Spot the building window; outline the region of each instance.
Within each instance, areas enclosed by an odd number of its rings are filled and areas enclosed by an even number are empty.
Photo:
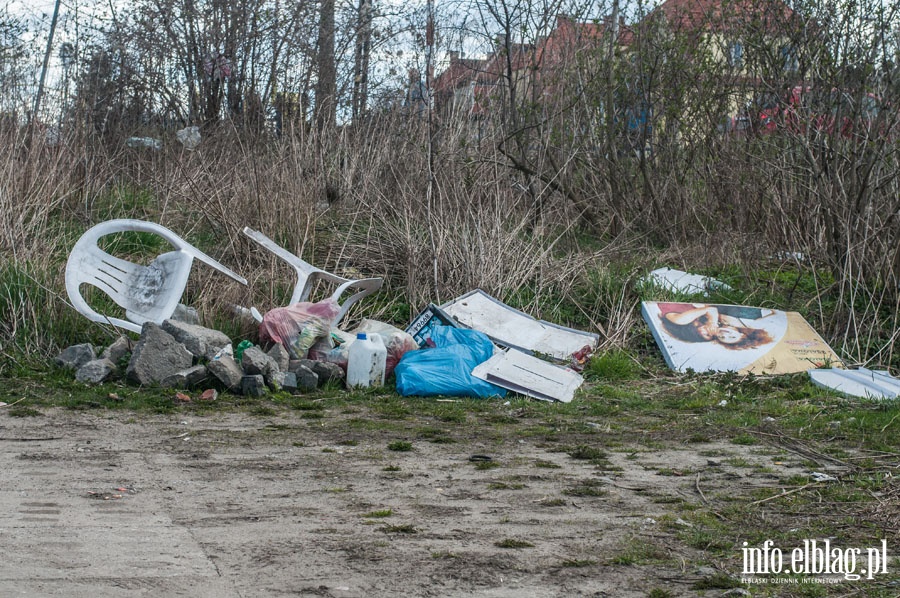
[[[743,67],[743,60],[744,48],[742,43],[738,41],[733,41],[728,46],[728,62],[731,67],[738,68]]]

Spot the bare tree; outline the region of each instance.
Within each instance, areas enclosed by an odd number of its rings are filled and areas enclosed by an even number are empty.
[[[320,130],[333,127],[336,120],[337,92],[337,73],[335,57],[335,0],[320,0],[317,52],[317,78],[315,88],[315,118],[317,126]]]

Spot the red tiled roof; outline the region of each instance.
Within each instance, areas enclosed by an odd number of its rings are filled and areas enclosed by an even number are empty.
[[[551,68],[564,61],[570,55],[578,51],[598,47],[603,41],[608,32],[611,25],[608,19],[601,22],[578,22],[568,16],[560,15],[557,19],[557,24],[553,31],[540,43],[537,51],[536,62],[543,68]],[[633,31],[620,20],[617,34],[619,46],[629,46],[633,40]]]
[[[452,55],[449,67],[436,77],[434,84],[435,93],[449,92],[463,85],[467,85],[478,77],[480,73],[484,72],[484,66],[487,61],[482,59],[463,59]]]
[[[667,0],[652,11],[648,17],[652,19],[656,15],[663,15],[672,27],[686,31],[704,30],[709,31],[722,31],[737,27],[752,26],[761,27],[767,31],[776,30],[795,18],[795,12],[781,0]]]

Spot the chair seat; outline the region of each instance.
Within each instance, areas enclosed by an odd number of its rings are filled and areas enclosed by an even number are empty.
[[[246,280],[160,225],[138,220],[120,219],[101,223],[88,230],[73,247],[67,263],[65,276],[67,293],[74,308],[92,321],[106,323],[139,333],[144,322],[161,323],[173,314],[184,292],[194,258],[198,259],[246,286]],[[125,231],[145,232],[159,234],[177,250],[161,254],[146,266],[133,263],[109,254],[98,246],[99,239],[108,235]],[[81,287],[84,283],[98,288],[125,310],[125,319],[100,314],[88,305],[81,293]]]

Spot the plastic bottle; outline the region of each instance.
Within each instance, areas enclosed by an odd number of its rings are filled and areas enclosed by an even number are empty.
[[[384,384],[387,350],[380,335],[374,334],[358,333],[355,341],[350,345],[348,355],[347,376],[346,381],[348,387],[365,387],[380,386]]]

